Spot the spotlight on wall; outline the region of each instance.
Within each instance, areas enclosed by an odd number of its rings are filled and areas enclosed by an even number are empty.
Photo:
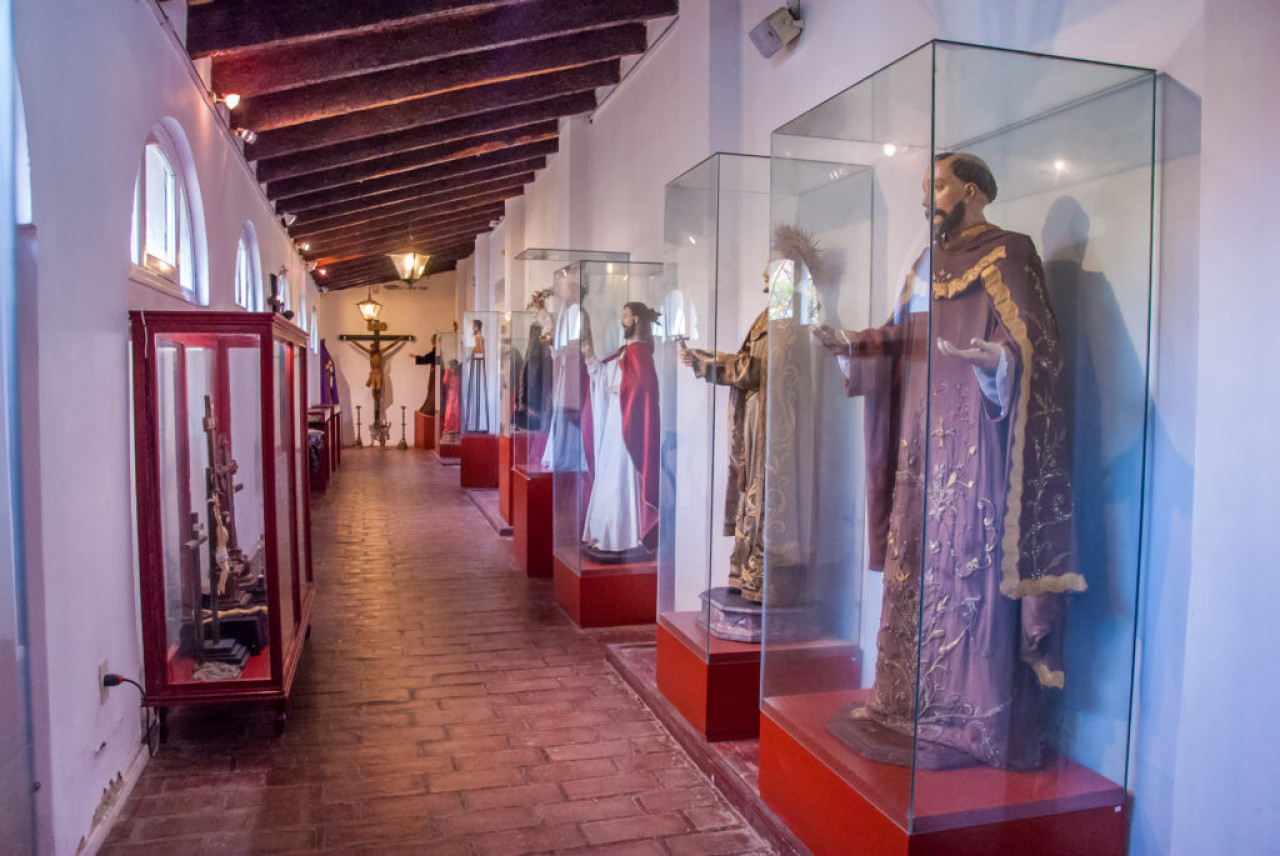
[[[257,134],[251,130],[246,128],[237,128],[232,132],[247,144],[251,144],[255,142],[257,138]]]
[[[798,39],[804,28],[804,21],[798,18],[790,7],[779,7],[749,32],[749,37],[760,54],[766,58]]]
[[[311,246],[309,242],[305,241],[300,241],[295,243],[295,245],[300,252],[306,252],[310,250]]]
[[[314,261],[306,263],[306,270],[309,272],[315,272],[318,267],[318,262]]]
[[[297,218],[297,214],[290,212],[286,212],[280,215],[282,221],[286,227],[293,225]]]
[[[214,94],[213,99],[213,103],[224,103],[230,111],[237,108],[241,100],[239,93],[228,93],[224,95]]]

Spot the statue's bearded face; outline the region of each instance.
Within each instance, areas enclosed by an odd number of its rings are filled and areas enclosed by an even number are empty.
[[[963,182],[953,174],[949,159],[935,164],[931,176],[927,171],[921,186],[923,190],[922,205],[926,218],[930,217],[932,202],[932,225],[935,239],[948,240],[966,217],[966,200],[974,194],[974,186]]]
[[[629,307],[625,307],[622,311],[621,321],[625,338],[631,338],[636,330],[637,320],[632,313]]]

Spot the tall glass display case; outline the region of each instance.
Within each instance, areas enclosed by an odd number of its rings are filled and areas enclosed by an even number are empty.
[[[512,473],[511,502],[514,552],[517,564],[529,576],[551,576],[553,572],[552,549],[552,501],[551,464],[547,447],[552,410],[553,374],[552,352],[556,325],[562,300],[553,294],[556,273],[579,259],[625,264],[629,257],[628,253],[548,248],[526,248],[515,259],[522,264],[513,267],[512,296],[514,300],[527,299],[526,310],[532,315],[527,328],[513,330],[513,339],[526,338],[523,376],[517,380],[517,402],[513,414]]]
[[[656,596],[656,552],[658,533],[660,410],[658,382],[654,359],[654,328],[660,313],[646,303],[664,269],[659,263],[576,262],[556,272],[553,290],[558,300],[552,340],[552,397],[544,464],[553,474],[553,549],[554,585],[558,602],[583,627],[653,622]]]
[[[500,352],[502,313],[486,311],[468,311],[464,313],[459,340],[462,370],[462,447],[460,483],[463,488],[479,488],[490,489],[498,487],[499,423],[502,394],[501,356]]]
[[[131,312],[138,527],[146,703],[164,714],[171,705],[270,699],[280,703],[280,724],[309,623],[314,587],[310,548],[306,416],[306,333],[270,313],[156,312]]]
[[[761,794],[815,852],[903,853],[919,838],[949,852],[1121,853],[1124,848],[1129,723],[1142,508],[1153,215],[1154,73],[1141,69],[934,41],[776,130],[772,146],[772,226],[791,235],[770,297],[766,576],[812,604],[809,635],[842,637],[863,650],[861,671],[807,670],[793,653],[794,627],[766,590],[760,765]]]
[[[498,470],[499,484],[499,510],[505,522],[512,523],[512,473],[519,439],[521,461],[527,453],[525,447],[525,425],[529,422],[530,410],[529,397],[530,367],[526,365],[526,355],[530,355],[536,364],[531,368],[535,373],[541,370],[541,360],[537,349],[541,342],[541,330],[532,311],[522,310],[505,312],[501,321],[500,357],[499,458]],[[532,413],[537,419],[537,404]],[[540,376],[535,375],[534,382],[539,382]]]
[[[456,464],[460,460],[462,445],[464,398],[463,368],[459,333],[442,331],[436,334],[436,396],[437,408],[435,449],[437,457],[446,464]]]

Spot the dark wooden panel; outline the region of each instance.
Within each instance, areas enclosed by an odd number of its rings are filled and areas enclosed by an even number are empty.
[[[386,107],[381,107],[262,133],[246,151],[247,159],[267,158],[389,133],[478,113],[517,106],[559,95],[589,90],[618,83],[620,65],[618,59],[502,83],[462,89]]]
[[[466,199],[449,199],[426,206],[422,210],[424,216],[430,213],[441,214],[459,210],[469,206],[475,208],[489,206],[523,194],[524,188],[520,186],[491,191],[485,195]],[[296,235],[294,237],[317,237],[323,233],[348,228],[348,223],[339,226],[319,229],[314,233],[307,233]],[[371,218],[368,222],[379,220],[386,222],[395,218]]]
[[[236,92],[245,98],[382,69],[443,58],[633,21],[643,21],[677,13],[678,0],[536,0],[524,4],[397,28],[379,33],[366,33],[326,39],[322,45],[304,44],[268,50],[245,51],[214,60],[213,85],[218,92]]]
[[[311,243],[311,248],[305,254],[308,259],[330,256],[357,243],[399,238],[403,239],[406,235],[435,240],[437,236],[469,233],[473,235],[489,229],[492,222],[497,218],[482,210],[473,210],[464,216],[438,220],[429,223],[408,218],[398,222],[381,225],[377,228],[345,230],[327,235]]]
[[[473,53],[244,99],[235,113],[241,125],[261,133],[294,125],[431,96],[462,88],[492,84],[643,52],[647,44],[644,24],[626,24],[596,31],[553,38],[514,47]]]
[[[534,102],[514,108],[486,112],[399,132],[258,161],[257,174],[259,182],[270,182],[387,156],[528,125],[592,110],[596,105],[595,92],[581,92]]]
[[[470,138],[301,176],[267,183],[266,191],[269,199],[284,199],[329,188],[352,184],[457,160],[487,154],[516,146],[523,146],[555,139],[558,133],[558,123],[553,120],[533,125]]]

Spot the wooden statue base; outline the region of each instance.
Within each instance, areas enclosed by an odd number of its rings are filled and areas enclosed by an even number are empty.
[[[529,577],[552,577],[553,502],[552,473],[536,470],[532,472],[518,463],[512,470],[512,502],[513,548],[517,566]]]
[[[580,627],[606,627],[650,623],[655,620],[657,588],[656,562],[651,561],[629,564],[598,564],[581,556],[581,573],[576,573],[556,556],[554,560],[554,589],[557,602]]]
[[[759,714],[761,645],[720,639],[708,634],[703,614],[697,611],[663,613],[657,621],[657,687],[683,717],[709,741],[756,738],[760,728]],[[770,647],[773,655],[788,660],[787,680],[810,686],[852,685],[859,677],[861,655],[857,647],[843,640],[822,639],[781,643]]]
[[[414,421],[414,448],[429,450],[433,449],[435,445],[435,417],[426,415],[415,410]]]
[[[513,438],[508,434],[501,434],[498,438],[498,471],[499,513],[503,520],[510,524],[513,520],[512,495]]]
[[[499,451],[498,436],[494,434],[464,434],[461,439],[461,454],[460,487],[465,488],[496,489],[499,485]]]
[[[766,697],[761,712],[759,779],[761,797],[816,855],[856,852],[873,856],[971,856],[996,853],[1078,854],[1124,854],[1127,828],[1125,789],[1067,758],[1052,759],[1042,770],[1018,773],[977,766],[941,772],[916,771],[913,778],[911,768],[878,763],[858,756],[825,730],[832,713],[869,695],[867,689]]]
[[[460,437],[458,440],[447,442],[442,439],[437,445],[435,452],[438,458],[454,461],[460,460],[462,453],[462,446]]]

